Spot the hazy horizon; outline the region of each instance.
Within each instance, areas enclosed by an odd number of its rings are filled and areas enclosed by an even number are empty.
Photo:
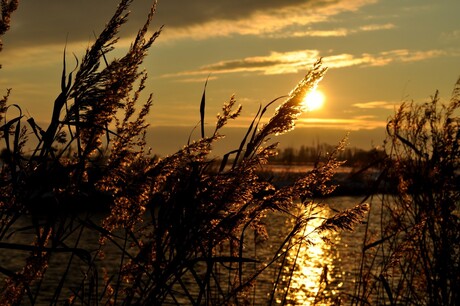
[[[301,146],[314,147],[320,144],[338,145],[340,141],[348,135],[348,148],[354,148],[368,150],[375,148],[382,148],[383,145],[384,133],[382,129],[362,130],[348,133],[340,129],[335,130],[320,128],[297,128],[287,133],[279,136],[273,137],[269,143],[279,142],[279,148],[283,148],[292,147],[297,149]],[[185,145],[189,139],[189,136],[191,141],[199,139],[199,130],[192,127],[179,127],[158,126],[148,128],[146,137],[148,146],[152,148],[152,153],[163,156],[175,153]],[[216,155],[221,156],[233,149],[237,149],[244,135],[247,130],[242,127],[228,127],[221,131],[225,137],[216,142],[213,148],[211,155]]]

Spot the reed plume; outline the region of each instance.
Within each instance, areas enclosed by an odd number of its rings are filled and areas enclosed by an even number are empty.
[[[140,68],[147,53],[161,33],[161,29],[147,34],[157,5],[154,0],[145,22],[123,57],[107,61],[107,55],[116,47],[119,29],[128,21],[130,0],[122,0],[104,29],[72,71],[68,72],[66,54],[64,50],[60,92],[56,99],[48,128],[41,128],[31,116],[26,122],[32,132],[27,134],[20,106],[7,106],[19,110],[19,115],[6,121],[1,130],[7,149],[2,157],[6,165],[1,169],[0,248],[5,252],[19,250],[30,253],[21,271],[1,264],[0,270],[7,278],[2,289],[3,303],[15,304],[26,302],[33,304],[46,299],[50,304],[70,303],[92,304],[155,305],[185,301],[192,305],[249,303],[251,291],[259,276],[286,255],[286,248],[308,219],[304,218],[296,224],[269,259],[248,253],[245,247],[252,240],[258,245],[269,238],[265,222],[268,215],[275,212],[291,217],[290,210],[298,201],[308,210],[317,195],[327,195],[335,188],[328,183],[333,173],[341,164],[336,153],[344,148],[344,142],[312,171],[306,173],[290,186],[279,188],[258,173],[276,152],[277,143],[269,143],[269,137],[290,131],[302,110],[301,101],[304,95],[315,87],[326,71],[318,61],[263,125],[264,115],[280,98],[259,109],[238,148],[222,156],[218,170],[213,168],[216,158],[211,156],[214,144],[224,138],[222,129],[231,120],[237,119],[242,111],[234,95],[224,104],[213,133],[206,136],[203,129],[206,103],[205,91],[200,104],[202,132],[200,139],[190,140],[179,152],[160,158],[152,155],[145,138],[148,125],[147,118],[152,105],[152,94],[142,103],[140,99],[148,74]],[[323,225],[334,230],[347,229],[357,222],[361,209],[344,212]],[[48,271],[56,266],[54,259],[58,254],[64,258],[57,263],[63,270],[53,281],[53,292],[45,292],[42,286]],[[2,20],[7,22],[18,1],[2,1]],[[29,156],[22,152],[29,136],[37,138],[38,144]],[[83,240],[89,232],[100,235],[95,247],[84,246]],[[11,243],[8,238],[16,233],[23,233],[34,242]],[[117,263],[106,267],[104,259],[114,253],[119,257]],[[15,229],[14,225],[21,217],[31,221],[25,228]],[[0,114],[5,115],[8,93],[0,102]],[[78,281],[69,283],[76,276]]]

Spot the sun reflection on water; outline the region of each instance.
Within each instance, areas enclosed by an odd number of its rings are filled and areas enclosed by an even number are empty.
[[[334,233],[328,232],[317,233],[315,229],[328,217],[329,211],[323,207],[314,211],[310,216],[314,216],[296,236],[293,242],[294,247],[289,251],[287,261],[284,280],[286,286],[284,290],[286,293],[285,300],[279,300],[276,302],[286,305],[332,305],[338,297],[337,289],[341,287],[340,274],[337,270],[334,263],[338,259],[336,251],[331,244],[339,241],[340,237]]]

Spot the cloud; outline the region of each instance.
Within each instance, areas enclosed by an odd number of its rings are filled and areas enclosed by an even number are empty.
[[[222,73],[238,71],[259,71],[265,74],[273,74],[294,73],[306,65],[313,63],[317,59],[319,58],[319,51],[315,50],[301,50],[303,51],[283,52],[272,52],[267,56],[248,57],[241,60],[227,61],[222,61],[212,65],[204,66],[203,69],[212,72],[217,72]]]
[[[454,31],[447,32],[443,32],[441,35],[441,40],[444,42],[453,42],[460,41],[460,30],[452,30]]]
[[[393,62],[412,62],[425,60],[427,59],[441,56],[446,55],[446,51],[440,50],[436,50],[416,51],[405,49],[399,49],[397,50],[385,51],[380,53],[376,56],[367,54],[365,56],[366,60],[370,66],[382,66],[387,65]]]
[[[332,16],[349,11],[355,11],[366,5],[377,2],[377,0],[269,0],[192,0],[168,0],[159,2],[157,12],[153,20],[154,25],[166,25],[162,40],[186,38],[202,39],[206,38],[233,35],[261,35],[279,32],[293,26],[303,26],[327,20]],[[52,0],[43,0],[39,1],[27,1],[21,4],[12,17],[12,27],[7,36],[9,41],[26,46],[41,44],[65,43],[67,35],[69,41],[91,41],[94,37],[93,33],[98,34],[115,11],[119,0],[94,1],[90,0],[71,1],[67,0],[56,1]],[[134,1],[132,5],[128,23],[123,26],[122,34],[132,36],[144,22],[153,1]]]
[[[371,31],[384,30],[388,30],[396,28],[396,27],[394,24],[390,23],[387,23],[383,24],[373,24],[361,26],[359,29],[361,31]]]
[[[235,35],[252,35],[272,37],[284,35],[283,32],[289,33],[290,29],[294,27],[304,27],[315,23],[324,22],[330,19],[331,17],[347,11],[355,11],[366,5],[378,2],[375,0],[349,0],[329,1],[325,0],[321,1],[257,1],[260,5],[250,5],[249,9],[247,6],[251,2],[240,0],[238,1],[231,1],[230,10],[225,14],[221,14],[208,19],[201,19],[201,21],[187,25],[177,26],[173,24],[166,27],[165,34],[165,39],[179,39],[183,38],[204,39],[212,37],[217,37]],[[220,1],[214,1],[219,7],[218,13],[225,9],[225,5],[221,5]],[[225,3],[231,0],[227,0],[221,3]]]
[[[355,116],[354,119],[357,120],[370,120],[375,121],[374,119],[377,117],[373,115],[362,115],[360,116]]]
[[[263,56],[249,57],[241,59],[222,61],[212,64],[204,66],[197,70],[191,71],[187,71],[171,74],[163,75],[163,77],[190,76],[196,75],[234,73],[239,72],[249,72],[267,74],[295,73],[300,70],[304,70],[306,65],[310,65],[319,58],[319,51],[315,50],[301,50],[303,51],[283,52],[272,52],[267,56]]]
[[[401,103],[396,102],[380,101],[369,101],[371,102],[357,103],[351,105],[354,107],[356,107],[362,109],[382,109],[393,110]]]
[[[12,18],[11,30],[6,34],[5,39],[19,46],[30,46],[54,44],[59,44],[63,45],[67,42],[83,41],[86,42],[94,40],[94,34],[99,34],[116,9],[119,0],[97,1],[85,0],[77,1],[61,0],[63,1],[45,0],[39,1],[27,1],[21,2],[17,11],[13,13]],[[125,31],[131,33],[135,33],[139,27],[146,19],[151,2],[149,1],[135,1],[137,9],[133,11],[130,22],[125,25]]]
[[[373,66],[386,66],[395,63],[404,63],[421,61],[449,54],[442,50],[430,50],[420,51],[405,49],[398,49],[396,50],[384,51],[374,54],[364,53],[359,56],[355,56],[350,54],[343,54],[324,57],[324,64],[330,68],[340,68],[354,66],[372,67]]]
[[[263,74],[267,75],[293,73],[297,73],[303,71],[321,56],[320,51],[308,49],[303,50],[284,52],[276,52],[272,51],[269,55],[263,56],[248,57],[240,59],[221,61],[211,64],[203,66],[196,70],[184,71],[171,74],[163,75],[163,77],[199,76],[211,74],[243,73],[241,72]],[[397,49],[373,54],[365,53],[360,55],[344,54],[331,55],[322,57],[324,66],[335,69],[355,66],[366,67],[386,66],[395,63],[415,62],[446,55],[446,51],[436,50],[416,51],[405,49]]]
[[[217,77],[215,76],[207,76],[209,77],[197,78],[193,78],[181,79],[181,82],[186,83],[200,83],[204,84],[207,80],[208,82],[217,79]]]
[[[316,30],[298,31],[290,33],[284,33],[283,36],[298,37],[341,37],[349,35],[350,31],[344,28],[338,28],[340,29],[324,30]]]
[[[363,56],[359,57],[355,57],[354,55],[348,54],[340,54],[336,55],[333,55],[324,57],[323,60],[324,65],[330,68],[342,68],[360,65],[363,65],[366,61],[366,60]]]
[[[383,30],[388,30],[396,28],[395,24],[389,23],[384,24],[372,24],[361,26],[355,29],[339,28],[328,30],[315,30],[311,29],[298,31],[288,31],[272,36],[279,37],[344,37],[349,35],[356,34],[361,32],[365,32]]]
[[[281,10],[285,7],[300,6],[307,5],[311,7],[327,5],[327,1],[297,0],[253,0],[249,1],[245,0],[222,0],[218,1],[212,0],[170,0],[166,1],[160,1],[158,7],[158,17],[166,22],[167,26],[173,28],[183,28],[206,23],[210,21],[221,20],[235,20],[248,18],[257,12]]]
[[[296,127],[316,127],[337,129],[341,129],[349,131],[365,130],[369,130],[377,128],[381,128],[386,126],[386,121],[382,120],[372,120],[372,118],[360,117],[349,118],[351,119],[333,118],[326,118],[328,119],[320,118],[300,118],[296,123]]]

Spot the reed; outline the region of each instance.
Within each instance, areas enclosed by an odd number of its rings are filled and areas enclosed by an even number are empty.
[[[389,121],[387,127],[386,164],[381,177],[382,181],[390,182],[396,186],[395,194],[383,196],[375,199],[371,213],[378,216],[381,230],[376,233],[367,232],[363,243],[361,267],[353,304],[360,305],[377,303],[387,303],[391,305],[458,305],[460,301],[460,251],[459,247],[460,233],[459,207],[460,201],[459,182],[460,138],[460,119],[458,115],[460,104],[460,78],[455,85],[450,102],[441,103],[437,91],[430,101],[422,104],[404,103]]]
[[[326,71],[318,61],[291,93],[260,108],[239,147],[222,156],[219,170],[210,171],[215,158],[210,157],[213,144],[223,138],[222,129],[229,120],[237,119],[241,111],[234,96],[224,105],[213,133],[206,136],[203,128],[200,138],[187,144],[178,152],[160,159],[151,154],[145,140],[148,113],[152,104],[152,95],[144,103],[139,100],[148,75],[140,67],[149,49],[160,34],[161,28],[149,35],[148,30],[156,8],[154,2],[143,26],[139,31],[130,48],[123,57],[109,61],[107,56],[116,46],[118,30],[127,22],[130,0],[121,0],[112,18],[73,71],[68,72],[66,55],[64,51],[61,90],[55,101],[49,125],[43,129],[32,117],[25,120],[18,105],[6,106],[9,91],[3,100],[0,115],[6,119],[1,129],[6,148],[2,153],[0,216],[0,246],[2,253],[19,252],[24,255],[24,266],[18,269],[1,264],[0,271],[6,278],[2,285],[0,303],[10,305],[25,303],[68,304],[161,305],[165,303],[201,305],[238,304],[251,302],[251,294],[259,275],[271,267],[277,267],[291,245],[296,244],[292,239],[313,216],[304,213],[299,217],[285,238],[268,259],[261,259],[256,254],[248,253],[245,246],[252,240],[257,245],[268,238],[264,220],[273,211],[289,216],[294,203],[300,203],[306,212],[313,206],[315,194],[329,194],[334,188],[327,183],[340,163],[336,155],[344,147],[342,143],[311,171],[290,185],[278,188],[256,173],[276,152],[277,144],[268,142],[271,136],[290,131],[301,111],[300,102],[302,96],[317,85]],[[367,209],[364,205],[324,220],[317,231],[348,229],[360,220]],[[2,1],[2,18],[8,20],[15,2]],[[38,144],[29,155],[24,151],[29,137],[37,138]],[[264,117],[270,105],[280,103],[273,116],[264,124]],[[200,105],[202,127],[204,123],[206,99],[205,90]],[[90,232],[97,233],[99,238],[90,245],[84,242]],[[105,266],[106,258],[117,255],[117,265]],[[12,118],[8,116],[12,107],[19,109],[19,115]],[[43,279],[52,278],[53,288],[45,288]],[[25,238],[18,242],[11,242],[9,238],[22,234]],[[19,219],[27,221],[27,226],[18,229],[16,225]],[[59,273],[49,273],[59,266]]]

